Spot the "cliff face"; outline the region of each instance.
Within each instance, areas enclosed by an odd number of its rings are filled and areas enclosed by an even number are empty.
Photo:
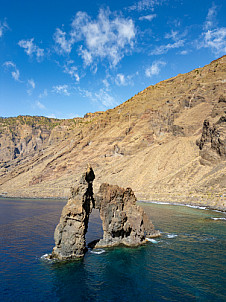
[[[225,142],[225,93],[226,55],[206,66],[178,76],[149,87],[121,105],[108,111],[85,115],[85,117],[68,120],[58,120],[41,117],[20,117],[0,120],[0,194],[5,193],[12,196],[49,197],[68,197],[71,185],[79,181],[80,171],[90,162],[98,175],[94,187],[95,191],[103,181],[125,187],[131,186],[134,190],[138,199],[149,199],[210,204],[216,207],[226,207],[225,199],[226,185]]]
[[[204,121],[203,125],[203,129],[201,139],[197,143],[200,149],[201,160],[200,162],[205,165],[206,164],[211,164],[212,161],[214,163],[226,160],[226,99],[221,95],[218,102],[213,109],[210,117]]]

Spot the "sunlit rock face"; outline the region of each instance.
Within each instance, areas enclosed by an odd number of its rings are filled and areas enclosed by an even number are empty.
[[[53,250],[52,257],[57,258],[61,260],[84,256],[86,249],[85,235],[87,231],[88,227],[89,216],[94,206],[93,192],[92,183],[95,177],[94,173],[92,168],[88,167],[87,171],[83,174],[81,179],[79,185],[71,190],[71,195],[61,214],[60,221],[55,230],[54,236],[55,242],[55,246]]]
[[[153,225],[143,210],[143,209],[136,205],[136,198],[131,188],[124,189],[117,186],[104,183],[100,186],[100,190],[95,196],[96,202],[96,206],[100,211],[100,215],[103,225],[103,238],[96,245],[96,247],[105,247],[114,246],[122,244],[129,246],[136,246],[144,243],[146,236],[151,237],[159,236],[159,232],[155,230]]]
[[[77,187],[72,188],[70,197],[61,214],[60,221],[55,230],[54,236],[55,242],[55,246],[52,253],[51,258],[56,258],[60,260],[69,259],[79,257],[83,257],[86,251],[86,246],[85,235],[88,228],[89,216],[93,208],[99,209],[103,227],[103,238],[96,243],[95,247],[108,247],[122,244],[128,246],[136,246],[144,243],[147,237],[155,237],[160,235],[159,231],[155,231],[154,227],[149,218],[145,213],[142,208],[136,205],[136,198],[131,188],[124,189],[114,185],[110,185],[105,183],[101,185],[99,191],[94,198],[93,191],[93,180],[96,178],[92,169],[89,165],[85,174],[84,173]]]

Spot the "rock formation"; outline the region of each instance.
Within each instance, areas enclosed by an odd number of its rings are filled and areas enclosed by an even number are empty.
[[[55,230],[54,236],[55,242],[55,246],[52,253],[52,258],[64,259],[68,259],[76,257],[83,257],[86,250],[85,234],[87,232],[89,216],[94,206],[93,192],[92,183],[95,177],[94,173],[91,167],[88,167],[87,171],[83,174],[81,179],[79,185],[71,190],[71,195],[61,214],[60,221]]]
[[[107,247],[122,244],[129,246],[135,246],[144,243],[146,236],[151,237],[155,237],[160,235],[158,231],[155,231],[154,227],[145,213],[142,208],[136,205],[137,200],[131,188],[124,189],[119,187],[116,185],[110,185],[105,183],[100,186],[100,189],[97,195],[95,195],[96,202],[96,206],[100,211],[100,216],[103,223],[103,238],[96,245],[96,247]]]
[[[201,163],[204,165],[216,162],[222,160],[226,160],[226,99],[221,95],[218,102],[213,109],[210,117],[204,121],[203,126],[202,135],[200,140],[196,142],[200,149]]]
[[[54,235],[55,243],[52,254],[49,258],[56,258],[60,260],[75,258],[84,256],[86,249],[85,235],[88,228],[89,215],[94,207],[99,209],[104,231],[103,238],[97,243],[95,247],[105,247],[114,246],[122,244],[129,246],[136,246],[144,243],[146,237],[156,237],[160,235],[159,231],[155,231],[154,227],[146,214],[140,207],[136,205],[136,198],[131,188],[124,189],[114,185],[102,184],[94,200],[92,184],[95,177],[92,167],[88,166],[87,172],[83,174],[79,185],[71,190],[71,196],[68,201],[62,212],[59,223],[56,228]]]

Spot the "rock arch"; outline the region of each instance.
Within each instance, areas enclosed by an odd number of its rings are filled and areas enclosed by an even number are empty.
[[[95,247],[108,247],[123,244],[129,246],[136,246],[144,243],[146,237],[156,237],[160,235],[159,231],[155,230],[153,225],[143,210],[143,209],[136,205],[136,198],[131,188],[124,189],[114,185],[110,185],[105,183],[101,185],[98,193],[94,196],[92,185],[95,177],[92,167],[88,166],[87,170],[82,176],[78,186],[71,189],[71,195],[61,214],[60,221],[55,230],[54,236],[55,242],[55,246],[52,253],[51,258],[56,258],[61,260],[84,256],[86,249],[85,235],[88,228],[89,216],[93,208],[99,209],[103,227],[103,238],[98,241]]]

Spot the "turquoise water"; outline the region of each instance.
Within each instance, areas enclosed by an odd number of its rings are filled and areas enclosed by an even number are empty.
[[[224,213],[178,206],[139,203],[151,217],[154,224],[162,233],[162,237],[139,248],[119,248],[99,250],[95,254],[93,250],[88,251],[83,260],[59,263],[45,260],[42,256],[46,253],[50,253],[54,245],[53,236],[54,230],[65,202],[54,200],[32,200],[0,199],[0,301],[225,301],[225,294],[226,276],[225,271],[226,259],[225,255],[226,241],[226,217]],[[99,238],[102,234],[101,225],[97,211],[92,215],[87,236],[87,242]]]

